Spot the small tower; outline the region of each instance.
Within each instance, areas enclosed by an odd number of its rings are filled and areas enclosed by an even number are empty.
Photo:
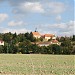
[[[38,28],[35,28],[35,32],[38,32],[37,29]]]

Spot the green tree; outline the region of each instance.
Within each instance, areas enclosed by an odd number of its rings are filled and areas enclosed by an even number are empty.
[[[30,34],[28,32],[24,34],[26,35],[25,36],[28,41],[30,38]]]
[[[70,54],[70,51],[68,47],[62,47],[62,54]]]
[[[73,45],[72,54],[75,54],[75,46],[74,47]]]
[[[63,46],[67,47],[71,46],[71,41],[69,40],[65,40],[67,41],[63,41],[61,44],[61,46],[62,46],[65,47]]]
[[[61,48],[59,45],[53,44],[51,45],[52,49],[52,53],[55,54],[61,54],[62,53]]]
[[[72,40],[75,41],[75,36],[74,34]]]
[[[0,33],[0,40],[3,40],[3,35],[4,34]]]
[[[8,33],[5,33],[3,37],[3,39],[4,41],[9,43],[9,41],[10,43],[13,37],[11,32]]]
[[[13,35],[13,39],[16,38],[17,38],[17,36],[16,31]]]
[[[41,54],[48,54],[48,48],[46,46],[42,46],[41,49]]]
[[[61,42],[65,41],[65,39],[66,38],[62,37],[58,40]]]
[[[34,38],[32,32],[30,32],[29,37],[29,39],[31,42],[35,42],[36,40],[35,36]]]
[[[0,53],[3,53],[3,46],[0,45]]]
[[[21,42],[20,41],[19,46],[21,53],[26,54],[24,53],[29,53],[29,47],[31,44],[32,43],[28,40],[27,40],[23,42]]]
[[[18,38],[16,39],[19,39],[19,42],[22,42],[26,40],[26,36],[25,38],[24,34],[20,34],[22,33],[18,34]]]
[[[40,53],[40,47],[38,45],[34,44],[32,44],[30,48],[30,51],[33,53]]]
[[[17,46],[13,46],[13,50],[12,48],[13,52],[13,54],[19,53],[19,47]]]

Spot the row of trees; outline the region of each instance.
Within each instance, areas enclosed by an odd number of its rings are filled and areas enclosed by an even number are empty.
[[[13,35],[10,31],[9,33],[2,34],[1,32],[0,36],[0,40],[2,40],[6,43],[5,44],[4,46],[0,46],[0,53],[13,53],[11,54],[19,53],[26,54],[35,53],[40,54],[38,53],[43,54],[75,54],[75,35],[74,35],[71,37],[64,37],[58,38],[57,36],[57,40],[61,42],[61,45],[60,46],[55,44],[47,46],[43,46],[41,47],[36,44],[36,42],[41,41],[43,41],[43,39],[41,38],[37,40],[37,39],[33,37],[32,32],[30,33],[26,32],[28,33],[22,34],[18,34],[18,36],[15,32]],[[35,44],[32,44],[33,41]]]

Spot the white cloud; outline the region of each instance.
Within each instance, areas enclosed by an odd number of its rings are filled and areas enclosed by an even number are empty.
[[[37,29],[43,33],[53,33],[57,35],[66,36],[64,35],[69,36],[75,34],[75,21],[70,21],[66,23],[61,23],[57,24],[59,23],[51,24],[43,24],[39,26],[41,27],[37,27],[39,28]]]
[[[35,13],[39,13],[52,14],[59,14],[63,13],[66,9],[66,5],[67,6],[65,3],[51,0],[50,1],[46,0],[15,0],[17,1],[13,0],[7,0],[9,3],[13,8],[12,12],[13,10],[13,13],[20,13],[21,14],[32,13],[30,12]]]
[[[43,6],[40,2],[29,2],[25,1],[27,2],[22,2],[17,4],[17,8],[16,5],[12,12],[15,13],[25,14],[30,13],[44,13],[45,12]]]
[[[56,15],[56,21],[59,22],[60,22],[62,18],[61,17],[59,14],[57,17]]]
[[[41,33],[50,33],[54,34],[58,36],[60,35],[61,36],[66,36],[64,35],[68,36],[73,35],[75,31],[74,32],[75,21],[70,21],[66,23],[52,24],[43,24],[38,27],[37,26],[37,30]],[[16,32],[17,34],[22,33],[33,31],[34,30],[29,30],[25,28],[19,29],[15,29],[5,28],[1,28],[0,26],[0,32],[3,33],[11,32],[14,33]]]
[[[40,2],[27,2],[20,4],[20,8],[22,11],[29,12],[39,13],[43,13],[44,11],[43,7]]]
[[[29,10],[27,11],[36,12],[40,12],[40,13],[44,12],[44,9],[43,9],[41,4],[38,2],[32,2],[34,3],[30,2],[26,2],[24,5],[25,9]]]
[[[64,12],[66,8],[66,5],[64,3],[60,2],[52,2],[48,3],[48,5],[50,9],[51,13],[55,14],[59,14]]]
[[[26,24],[22,21],[10,21],[8,24],[8,26],[21,26]]]
[[[0,23],[7,19],[8,17],[8,15],[4,13],[0,13]]]
[[[24,28],[22,29],[13,29],[0,27],[0,32],[3,33],[9,33],[7,32],[15,33],[16,31],[17,34],[22,33],[30,32],[30,30]]]
[[[11,10],[15,10],[12,12],[17,13],[17,14],[15,15],[19,17],[15,18],[17,20],[24,20],[28,21],[32,24],[34,24],[33,21],[31,23],[30,19],[36,18],[35,17],[39,19],[40,18],[36,16],[30,17],[33,15],[30,13],[45,13],[51,15],[50,17],[52,17],[51,20],[53,21],[50,23],[54,22],[54,17],[57,17],[55,18],[57,21],[61,21],[62,17],[61,16],[63,12],[64,14],[64,11],[66,15],[68,15],[65,11],[69,12],[66,10],[68,10],[66,5],[68,4],[64,2],[59,1],[61,2],[56,1],[56,2],[52,0],[48,1],[50,0],[7,0],[12,7],[13,9]],[[46,24],[40,25],[39,29],[40,31],[46,33],[44,32],[49,32],[47,33],[51,32],[63,35],[67,35],[65,34],[70,35],[74,33],[75,33],[75,28],[74,30],[75,26],[74,21],[69,21],[71,22],[64,23],[60,23],[50,24]],[[7,24],[10,26],[19,26],[24,25],[26,24],[22,21],[11,21]],[[15,29],[3,29],[3,32],[8,32],[6,31],[10,32],[8,31],[15,32],[16,30],[17,33],[27,31],[26,29],[17,29],[19,30]],[[7,19],[8,17],[8,15],[4,13],[3,15],[1,12],[0,17],[0,23]],[[43,20],[41,16],[40,19],[41,17],[41,24]],[[28,16],[26,20],[26,14]],[[19,12],[20,14],[21,15],[17,15]],[[44,23],[48,22],[49,21],[45,21]],[[28,14],[25,13],[29,13],[29,17],[28,15]],[[72,8],[74,7],[69,7]],[[64,20],[66,21],[65,18]],[[46,18],[45,16],[44,18]],[[29,18],[29,21],[28,19]],[[36,23],[37,25],[37,22]]]
[[[44,24],[40,25],[39,29],[40,27],[48,30],[48,29],[52,30],[53,29],[57,30],[55,29],[63,29],[67,27],[68,26],[64,23],[57,23],[53,24]]]
[[[66,7],[67,5],[62,2],[57,2],[53,1],[49,0],[51,1],[41,0],[15,0],[17,1],[13,0],[8,0],[9,3],[13,8],[12,12],[16,14],[22,14],[35,13],[45,13],[45,15],[59,14],[63,13],[66,9],[67,11]]]
[[[66,10],[67,6],[62,2],[56,2],[48,1],[50,2],[46,1],[45,4],[43,1],[43,3],[40,1],[35,2],[37,1],[28,1],[30,2],[24,1],[26,2],[22,1],[20,2],[16,3],[18,4],[14,3],[13,4],[13,5],[12,5],[12,3],[10,4],[13,6],[15,7],[15,9],[13,9],[13,12],[16,13],[24,13],[22,14],[31,13],[39,13],[52,14],[60,14],[64,12]]]

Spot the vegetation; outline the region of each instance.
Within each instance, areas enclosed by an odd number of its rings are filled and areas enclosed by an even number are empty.
[[[41,47],[36,44],[36,42],[40,41],[44,41],[43,40],[42,38],[37,39],[33,37],[32,32],[28,33],[28,32],[24,34],[18,34],[18,36],[15,32],[13,35],[10,31],[9,33],[2,34],[1,32],[0,36],[0,40],[2,40],[6,43],[5,44],[4,46],[0,46],[0,53],[10,53],[14,54],[18,53],[27,54],[33,53],[38,54],[75,54],[75,35],[74,35],[71,37],[65,37],[67,36],[63,37],[58,38],[60,37],[57,37],[57,40],[61,42],[61,45],[60,46],[55,44],[47,46],[43,46]],[[33,43],[35,44],[32,44]]]
[[[1,54],[0,57],[0,75],[75,75],[75,70],[74,66],[75,62],[74,63],[75,56],[73,55],[69,55],[71,56],[67,55],[62,56],[64,55],[48,55],[34,54]]]

